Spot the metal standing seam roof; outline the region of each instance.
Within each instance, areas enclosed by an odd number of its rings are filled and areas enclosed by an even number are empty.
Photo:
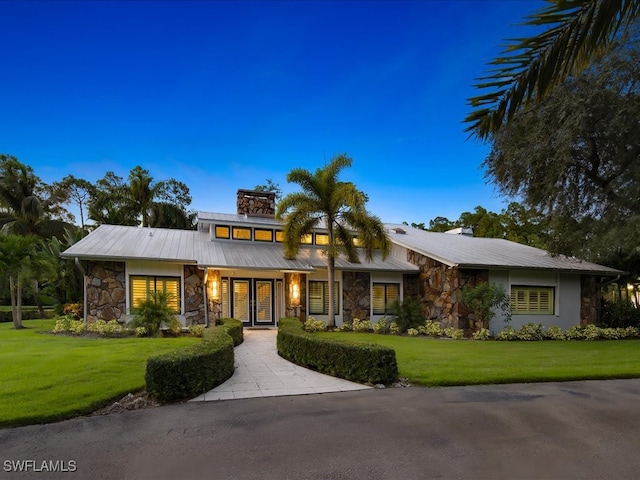
[[[446,233],[429,232],[404,225],[394,224],[386,224],[392,242],[425,255],[452,267],[471,268],[543,269],[579,273],[594,273],[604,275],[617,275],[623,273],[619,270],[569,257],[563,256],[553,256],[546,251],[507,240],[501,239],[476,237]],[[395,233],[391,230],[398,228],[403,229],[406,233]]]
[[[305,271],[326,268],[326,260],[321,247],[302,247],[296,259],[290,260],[284,258],[282,245],[278,243],[262,243],[250,241],[228,240],[210,241],[208,232],[109,225],[101,225],[96,230],[61,254],[63,257],[120,261],[127,260],[147,260],[192,263],[205,267]],[[351,263],[342,258],[336,259],[336,268],[343,270],[358,270],[412,272],[418,271],[418,267],[406,261],[390,256],[383,260],[378,253],[371,262]]]

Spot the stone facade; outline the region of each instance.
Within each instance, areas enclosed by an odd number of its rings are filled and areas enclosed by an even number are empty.
[[[88,322],[94,322],[98,320],[103,320],[107,321],[115,319],[119,321],[124,321],[124,316],[126,312],[125,262],[88,262],[86,271],[87,273],[86,282],[86,317]]]
[[[467,335],[479,328],[472,315],[462,303],[461,293],[464,286],[472,287],[482,281],[488,281],[488,270],[462,270],[450,267],[431,258],[411,250],[407,250],[407,260],[421,269],[417,275],[404,275],[404,296],[417,298],[422,305],[425,318],[437,321],[444,327],[462,328]]]
[[[343,282],[343,322],[352,322],[355,317],[361,320],[369,319],[370,315],[371,299],[370,288],[371,274],[368,272],[343,272],[342,278]]]
[[[275,192],[264,192],[248,190],[237,190],[237,213],[241,215],[256,216],[273,216],[275,213]]]
[[[583,325],[597,323],[600,317],[599,304],[599,299],[600,289],[597,285],[595,276],[581,275],[581,295],[580,318],[580,324]]]
[[[205,323],[205,305],[203,291],[204,293],[204,274],[203,270],[194,265],[184,265],[184,315],[186,322],[186,326]]]

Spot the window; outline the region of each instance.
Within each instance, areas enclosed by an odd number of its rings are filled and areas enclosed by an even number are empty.
[[[329,301],[328,290],[328,281],[309,281],[309,314],[324,315],[328,314]],[[339,283],[334,281],[334,313],[339,315]]]
[[[229,318],[229,280],[225,278],[221,280],[221,312],[222,318]]]
[[[251,240],[251,230],[250,228],[238,227],[233,227],[232,231],[233,235],[233,239],[247,240]]]
[[[511,297],[510,301],[512,314],[546,315],[550,315],[554,314],[554,287],[539,287],[511,286]]]
[[[303,244],[312,244],[313,242],[313,238],[312,234],[304,234],[300,239],[300,243]]]
[[[315,241],[316,245],[328,245],[329,243],[329,235],[327,234],[322,234],[316,233],[315,236]]]
[[[149,299],[152,292],[164,292],[168,294],[167,305],[178,314],[181,310],[180,301],[180,277],[140,276],[130,276],[131,300],[131,309],[135,311],[141,303]]]
[[[284,241],[284,237],[283,232],[282,230],[276,230],[275,235],[275,241],[280,243]]]
[[[230,230],[229,226],[217,225],[216,224],[215,230],[215,234],[216,238],[220,238],[229,239],[230,237]]]
[[[389,308],[393,302],[399,299],[400,286],[396,283],[373,283],[373,296],[372,300],[373,312],[374,315],[383,315],[389,313]]]
[[[255,229],[254,232],[254,240],[259,241],[272,242],[273,240],[273,231],[271,230],[259,229]]]

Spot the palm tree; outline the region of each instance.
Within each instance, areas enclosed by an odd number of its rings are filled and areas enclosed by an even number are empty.
[[[22,321],[22,290],[23,280],[29,277],[32,260],[36,256],[35,247],[38,240],[35,236],[27,235],[0,234],[0,271],[9,278],[12,312],[14,328],[19,329],[23,328]]]
[[[63,237],[64,229],[70,225],[62,220],[52,218],[44,207],[39,193],[43,193],[40,179],[34,173],[32,168],[19,162],[16,157],[8,155],[0,155],[0,216],[0,224],[3,232],[24,235],[34,235],[44,238],[55,236]]]
[[[293,169],[287,176],[287,182],[297,184],[302,188],[301,192],[288,194],[278,203],[276,217],[285,221],[283,230],[285,257],[293,260],[299,251],[301,238],[310,233],[316,228],[326,228],[328,235],[328,243],[326,252],[328,276],[328,326],[335,326],[334,297],[335,261],[340,253],[344,253],[349,261],[357,263],[360,259],[354,240],[358,238],[358,246],[362,247],[366,258],[371,261],[376,250],[380,250],[384,258],[389,254],[390,242],[380,219],[368,212],[365,207],[367,196],[357,189],[353,183],[339,181],[338,177],[342,169],[351,166],[352,159],[342,154],[333,157],[327,166],[317,169],[314,174],[302,168]]]
[[[497,132],[501,126],[533,101],[540,101],[555,86],[562,83],[567,78],[580,72],[609,47],[619,32],[627,29],[640,15],[640,0],[551,0],[547,6],[530,16],[524,25],[545,28],[542,32],[530,38],[517,39],[508,44],[502,55],[491,62],[494,66],[485,77],[480,78],[476,88],[489,92],[469,99],[470,104],[474,110],[464,120],[471,125],[465,130],[484,140]]]

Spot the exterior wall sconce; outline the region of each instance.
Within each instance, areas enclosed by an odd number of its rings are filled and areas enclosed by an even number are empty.
[[[293,283],[292,286],[292,293],[291,291],[292,300],[299,302],[300,296],[299,286],[297,283]]]

